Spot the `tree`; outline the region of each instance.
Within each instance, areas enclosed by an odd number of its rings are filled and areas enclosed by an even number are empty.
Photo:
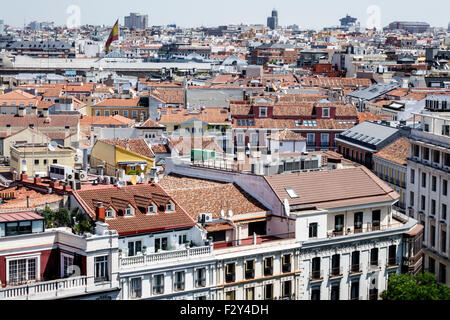
[[[395,274],[389,277],[388,288],[381,294],[382,300],[450,300],[450,288],[437,282],[434,274],[427,272],[415,276],[411,274]]]

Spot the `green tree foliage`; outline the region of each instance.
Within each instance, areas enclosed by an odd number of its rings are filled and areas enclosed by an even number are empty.
[[[389,277],[388,288],[381,294],[382,300],[450,300],[450,288],[437,282],[434,274],[427,272],[415,276],[411,274],[395,274]]]
[[[55,211],[51,210],[48,206],[42,211],[37,213],[44,217],[45,221],[45,228],[57,228],[64,227],[71,228],[74,233],[79,234],[83,234],[87,232],[93,233],[94,229],[93,225],[87,216],[85,215],[77,208],[71,211],[65,208],[61,208]]]

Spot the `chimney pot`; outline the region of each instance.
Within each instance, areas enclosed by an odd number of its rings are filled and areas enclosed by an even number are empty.
[[[96,209],[96,220],[99,221],[105,222],[106,217],[105,212],[105,207],[103,207],[103,203],[102,202],[98,202]]]

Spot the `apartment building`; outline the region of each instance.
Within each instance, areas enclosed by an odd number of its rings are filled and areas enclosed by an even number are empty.
[[[450,113],[446,103],[442,101],[436,101],[427,103],[426,110],[414,115],[415,120],[421,121],[421,128],[413,129],[409,138],[411,145],[410,155],[407,161],[407,199],[408,214],[418,220],[424,227],[424,268],[437,276],[438,281],[450,285],[449,238],[449,219],[450,197],[449,192],[450,170]]]
[[[53,229],[44,229],[44,218],[30,210],[0,211],[0,300],[44,300],[67,299],[98,300],[115,300],[119,292],[118,272],[118,235],[114,231],[88,236],[81,236],[73,234],[70,229],[63,228]]]
[[[134,98],[130,99],[107,99],[99,102],[95,104],[91,107],[91,112],[93,116],[109,116],[120,115],[127,118],[134,119],[138,121],[143,121],[147,120],[149,110],[148,106],[143,106],[139,98]]]
[[[409,156],[410,150],[410,145],[407,138],[401,138],[382,149],[373,155],[373,160],[374,164],[373,171],[378,177],[387,183],[400,195],[400,199],[394,206],[404,214],[406,211],[406,190],[407,164],[406,160]]]

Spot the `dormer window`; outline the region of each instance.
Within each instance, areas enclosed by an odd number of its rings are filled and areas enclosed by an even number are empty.
[[[128,215],[128,217],[130,216],[134,216],[134,211],[132,207],[130,206],[128,206],[125,210],[125,214],[126,218]]]
[[[260,107],[259,110],[259,116],[262,117],[267,117],[267,107]]]
[[[157,207],[156,205],[152,203],[152,204],[148,206],[147,214],[152,215],[152,214],[156,214],[157,212]]]
[[[105,216],[107,219],[111,219],[115,218],[115,212],[113,208],[112,207],[108,208],[105,212]]]
[[[325,118],[329,118],[330,116],[330,108],[322,108],[322,117]]]
[[[164,211],[169,212],[173,212],[175,211],[175,207],[172,201],[171,201],[167,204],[166,205],[166,210]]]

